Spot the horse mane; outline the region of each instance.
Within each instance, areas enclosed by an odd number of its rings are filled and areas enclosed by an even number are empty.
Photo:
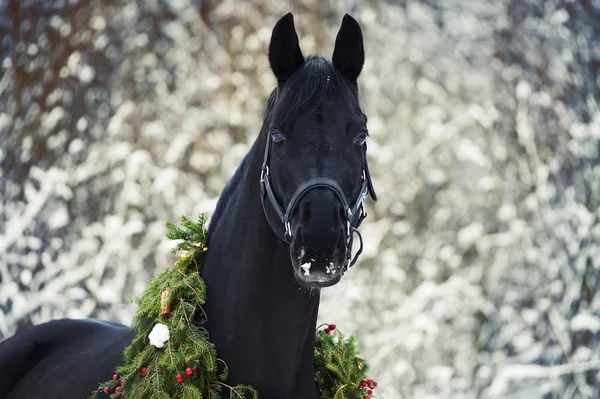
[[[210,224],[208,228],[209,236],[212,230],[211,226],[216,226],[223,213],[226,206],[235,191],[235,188],[241,183],[243,183],[249,159],[253,151],[249,151],[243,159],[233,176],[225,186],[220,196],[210,221]]]

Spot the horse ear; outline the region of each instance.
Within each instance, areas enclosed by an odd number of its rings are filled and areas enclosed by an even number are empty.
[[[268,56],[270,65],[279,85],[283,84],[297,70],[303,65],[305,61],[300,48],[297,34],[295,30],[294,20],[291,12],[284,16],[278,21],[273,30],[269,47]]]
[[[363,66],[365,57],[362,31],[357,21],[349,15],[345,14],[339,31],[336,40],[332,60],[333,64],[340,74],[355,84]]]

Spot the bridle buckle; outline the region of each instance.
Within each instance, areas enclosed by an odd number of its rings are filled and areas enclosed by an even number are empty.
[[[261,184],[264,183],[265,179],[265,177],[268,177],[269,175],[269,169],[268,165],[264,165],[262,169],[261,168],[260,180]]]
[[[291,234],[291,224],[288,220],[286,223],[285,221],[285,230],[286,238],[291,239],[292,235]]]

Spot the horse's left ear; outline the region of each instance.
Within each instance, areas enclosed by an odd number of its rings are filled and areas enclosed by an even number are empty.
[[[344,77],[353,83],[357,83],[357,79],[361,72],[365,58],[362,31],[357,21],[347,13],[343,19],[341,26],[336,39],[332,60],[334,66]]]

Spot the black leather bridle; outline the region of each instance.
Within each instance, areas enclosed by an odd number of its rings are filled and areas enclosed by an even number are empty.
[[[319,177],[311,179],[301,184],[296,190],[286,208],[281,204],[276,197],[271,183],[269,163],[272,138],[268,136],[262,166],[260,178],[261,200],[266,219],[277,236],[285,242],[290,243],[292,238],[291,225],[291,218],[302,197],[314,188],[327,188],[332,190],[342,205],[344,211],[346,226],[346,251],[347,255],[344,270],[354,265],[363,249],[363,241],[358,228],[367,215],[364,202],[369,193],[373,200],[377,199],[372,183],[366,156],[366,143],[364,143],[360,191],[353,203],[349,204],[341,187],[332,179]],[[284,227],[284,233],[271,222],[267,210],[267,199],[275,211]],[[360,242],[360,247],[353,259],[351,252],[353,241],[353,232],[358,235]]]

